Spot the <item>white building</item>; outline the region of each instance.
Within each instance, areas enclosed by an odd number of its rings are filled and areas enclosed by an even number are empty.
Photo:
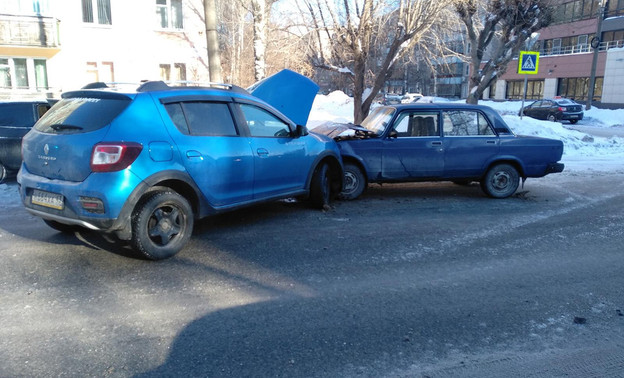
[[[208,81],[208,75],[203,2],[199,0],[1,0],[0,5],[0,98],[57,97],[61,92],[79,88],[93,81],[137,83],[142,80],[172,80]]]

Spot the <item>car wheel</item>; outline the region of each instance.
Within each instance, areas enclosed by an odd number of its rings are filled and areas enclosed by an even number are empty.
[[[556,122],[557,120],[554,114],[549,114],[547,118],[547,120],[552,122]]]
[[[0,183],[4,182],[4,181],[7,177],[7,171],[5,167],[0,162]]]
[[[344,184],[342,192],[340,194],[340,198],[346,200],[352,200],[357,198],[363,193],[366,188],[366,180],[363,173],[359,167],[354,164],[348,163],[344,165]]]
[[[153,260],[158,260],[168,258],[179,252],[189,240],[192,233],[194,220],[191,207],[186,199],[177,193],[170,190],[162,190],[154,193],[139,202],[132,215],[132,233],[131,244],[135,250],[139,251],[146,257]]]
[[[313,175],[310,187],[310,199],[312,206],[321,209],[323,209],[328,206],[331,198],[331,188],[330,169],[327,164],[322,164],[317,167]]]
[[[64,233],[75,233],[73,232],[84,230],[84,228],[80,226],[76,225],[70,225],[51,220],[48,220],[44,219],[45,224],[50,227],[57,231]]]
[[[576,124],[578,121],[579,120],[570,120],[570,124]]]
[[[492,167],[486,174],[481,182],[481,189],[489,196],[495,198],[505,198],[511,196],[517,189],[519,185],[519,174],[516,168],[508,164],[499,164]]]

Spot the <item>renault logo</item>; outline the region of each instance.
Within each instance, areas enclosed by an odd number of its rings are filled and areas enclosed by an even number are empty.
[[[44,146],[44,151],[45,155],[48,155],[49,153],[49,146],[50,145],[46,144]]]

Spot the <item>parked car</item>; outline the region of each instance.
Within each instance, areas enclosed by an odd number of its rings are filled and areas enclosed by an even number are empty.
[[[394,94],[385,94],[384,98],[383,105],[391,105],[400,104],[401,102],[402,97],[398,95]]]
[[[492,198],[504,198],[516,193],[520,178],[537,177],[563,171],[564,166],[560,161],[563,151],[563,144],[560,140],[514,135],[496,111],[485,106],[450,103],[428,104],[415,103],[407,105],[388,106],[376,108],[360,125],[331,123],[323,124],[312,130],[332,137],[338,141],[344,164],[345,177],[342,198],[355,199],[363,193],[369,183],[409,182],[420,181],[451,181],[463,185],[478,180],[483,191]]]
[[[419,93],[406,93],[401,99],[401,103],[410,103],[418,101],[419,99],[423,97],[423,95]]]
[[[171,87],[163,82],[146,82],[135,91],[115,92],[102,83],[90,85],[85,89],[64,93],[61,99],[23,139],[23,163],[18,176],[22,201],[29,212],[42,218],[49,226],[60,231],[72,231],[78,226],[114,234],[150,259],[168,258],[181,250],[190,238],[195,221],[209,215],[267,201],[293,197],[306,198],[316,207],[326,207],[332,195],[340,192],[343,174],[340,154],[335,142],[327,137],[308,133],[305,124],[318,87],[310,80],[291,71],[285,70],[259,83],[252,92],[230,85],[200,88],[190,87]]]
[[[51,106],[51,102],[44,100],[33,100],[31,101],[14,101],[0,102],[0,183],[4,181],[7,177],[17,172],[21,164],[21,144],[23,136],[29,131],[35,123]]]
[[[575,124],[580,120],[582,120],[584,115],[583,110],[583,106],[569,99],[561,98],[557,99],[545,99],[536,101],[525,107],[520,111],[523,115],[542,120],[557,121],[568,120],[571,124]]]

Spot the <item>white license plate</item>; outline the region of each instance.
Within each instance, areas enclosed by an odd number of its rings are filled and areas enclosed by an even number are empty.
[[[42,206],[56,209],[63,210],[64,206],[64,201],[62,195],[38,190],[34,190],[31,197],[31,203]]]
[[[571,115],[570,118],[578,118],[578,115]]]

